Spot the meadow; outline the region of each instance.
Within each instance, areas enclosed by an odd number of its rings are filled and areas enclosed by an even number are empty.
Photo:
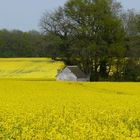
[[[13,77],[9,74],[8,78],[3,78],[4,76],[0,79],[0,140],[139,140],[140,138],[140,83],[124,83],[102,82],[93,83],[79,82],[63,82],[39,80],[34,79],[33,74],[28,80],[25,78],[12,79]],[[0,64],[1,65],[0,69],[8,73],[8,71],[14,71],[10,65],[5,68],[1,66],[4,64]],[[41,77],[38,76],[37,78],[44,78],[41,73]],[[17,65],[20,66],[20,63],[17,62]],[[48,67],[48,63],[44,66]],[[25,76],[22,74],[23,78]],[[23,64],[21,67],[23,68]],[[25,58],[24,63],[25,65]]]

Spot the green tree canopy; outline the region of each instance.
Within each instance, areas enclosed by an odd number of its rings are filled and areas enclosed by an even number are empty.
[[[84,72],[90,74],[92,80],[98,80],[100,76],[107,77],[108,75],[106,68],[109,64],[112,57],[118,57],[119,53],[115,53],[119,49],[123,50],[121,52],[122,56],[124,51],[123,44],[123,40],[124,34],[122,26],[121,21],[118,17],[120,11],[121,5],[117,2],[113,0],[68,0],[65,5],[52,13],[45,13],[41,20],[41,26],[43,33],[53,33],[61,38],[63,42],[62,48],[64,56],[63,60],[68,64],[78,64],[82,68]],[[100,73],[98,70],[100,66]]]

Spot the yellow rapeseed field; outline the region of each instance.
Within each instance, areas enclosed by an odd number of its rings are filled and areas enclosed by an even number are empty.
[[[33,79],[35,77],[31,77],[31,81],[30,79],[26,80],[26,78],[21,80],[4,79],[2,78],[0,81],[0,140],[139,140],[140,138],[140,83],[116,83],[106,82],[108,83],[101,82],[97,83],[75,82],[76,83],[68,82],[44,81]],[[12,66],[8,67],[7,65],[7,69],[12,69]],[[5,70],[6,72],[6,64],[5,66]],[[0,67],[2,67],[1,63]],[[4,68],[0,68],[2,70]]]
[[[57,74],[57,69],[61,69],[65,66],[64,65],[63,63],[58,61],[54,61],[48,58],[0,58],[0,78],[13,78],[20,79],[18,78],[27,79],[40,79],[55,80],[56,72]]]
[[[9,140],[13,139],[20,140],[85,140],[113,140],[111,139],[120,140],[140,140],[140,83],[79,83],[47,81],[24,81],[0,80],[0,140]]]

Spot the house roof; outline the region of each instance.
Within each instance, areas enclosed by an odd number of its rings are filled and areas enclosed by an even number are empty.
[[[86,78],[87,76],[82,72],[78,66],[67,66],[67,67],[72,73],[76,75],[77,78]]]

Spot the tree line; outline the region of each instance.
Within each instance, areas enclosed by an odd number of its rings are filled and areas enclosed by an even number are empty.
[[[4,30],[0,31],[0,57],[25,57],[29,56],[40,57],[50,57],[56,60],[60,60],[64,61],[66,65],[78,65],[85,73],[90,74],[91,81],[140,81],[140,13],[136,12],[133,10],[123,11],[120,3],[114,0],[68,0],[64,6],[58,8],[52,12],[45,12],[41,18],[40,23],[41,32],[31,31],[32,32],[11,31]]]
[[[23,32],[19,30],[15,30],[9,31],[5,29],[1,30],[0,31],[0,57],[32,57],[45,56],[45,51],[43,47],[43,41],[42,36],[39,32],[35,31]]]

